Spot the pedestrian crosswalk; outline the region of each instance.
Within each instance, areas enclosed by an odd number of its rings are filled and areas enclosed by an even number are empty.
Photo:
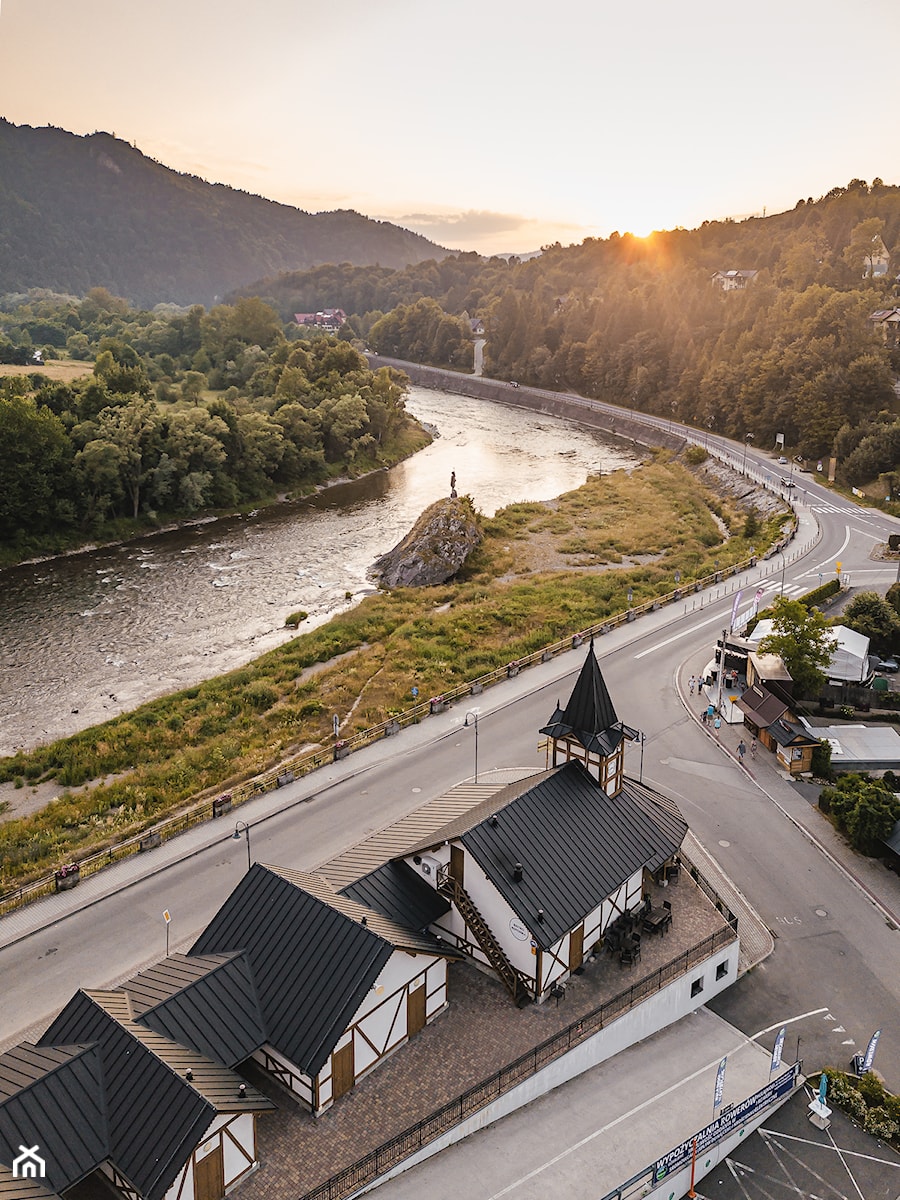
[[[765,598],[773,594],[784,594],[790,596],[798,596],[810,591],[813,585],[811,582],[785,583],[783,589],[779,578],[760,582],[759,589],[764,594],[761,598],[761,606],[763,606]]]
[[[845,516],[859,516],[859,507],[839,506],[826,501],[809,505],[811,511],[826,514],[837,514]]]

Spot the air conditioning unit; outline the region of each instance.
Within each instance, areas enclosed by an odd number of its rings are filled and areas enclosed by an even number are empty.
[[[431,881],[436,883],[437,879],[438,871],[441,865],[440,861],[435,857],[431,855],[423,855],[419,868],[424,876]]]

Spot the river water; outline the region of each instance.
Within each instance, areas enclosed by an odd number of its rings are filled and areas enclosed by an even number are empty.
[[[450,474],[456,471],[458,494],[470,494],[486,516],[514,501],[550,499],[581,484],[589,474],[634,465],[635,457],[591,430],[565,420],[487,401],[413,386],[407,409],[441,433],[431,446],[392,469],[334,487],[306,500],[269,507],[251,516],[221,519],[111,547],[0,572],[0,755],[74,732],[148,700],[238,666],[294,635],[283,628],[286,615],[300,608],[311,614],[300,631],[315,626],[373,589],[366,573],[376,558],[398,543],[428,504],[449,493]]]

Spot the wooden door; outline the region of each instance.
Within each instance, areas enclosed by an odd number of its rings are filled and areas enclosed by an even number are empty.
[[[411,1037],[418,1033],[426,1025],[426,987],[424,983],[414,991],[410,991],[408,995],[407,1014],[408,1036]]]
[[[200,1159],[195,1161],[194,1172],[194,1200],[221,1200],[225,1192],[223,1154],[220,1142],[211,1153]]]
[[[569,970],[574,971],[582,965],[583,961],[583,952],[584,926],[582,924],[570,933],[569,956]]]
[[[450,875],[460,886],[464,886],[464,851],[462,847],[452,844],[450,858]]]
[[[332,1098],[335,1100],[350,1090],[354,1083],[354,1069],[353,1046],[352,1041],[339,1050],[334,1052],[332,1058]]]

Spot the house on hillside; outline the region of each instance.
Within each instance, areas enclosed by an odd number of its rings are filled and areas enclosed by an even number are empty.
[[[868,317],[873,324],[875,331],[879,333],[887,347],[893,349],[900,346],[900,308],[877,310]]]
[[[711,277],[711,282],[725,292],[729,292],[737,290],[744,290],[755,278],[759,274],[758,270],[729,269],[724,271],[720,270],[715,271]]]
[[[315,1113],[321,1113],[395,1049],[418,1033],[447,1006],[447,962],[459,953],[423,929],[448,907],[444,899],[431,893],[412,872],[396,872],[392,896],[396,913],[407,918],[404,924],[351,897],[339,893],[321,876],[255,863],[213,919],[191,951],[198,955],[241,950],[249,961],[267,1037],[252,1056]]]
[[[313,313],[294,313],[295,324],[306,327],[313,327],[324,332],[334,333],[339,331],[347,319],[344,310],[337,308],[326,308]]]

